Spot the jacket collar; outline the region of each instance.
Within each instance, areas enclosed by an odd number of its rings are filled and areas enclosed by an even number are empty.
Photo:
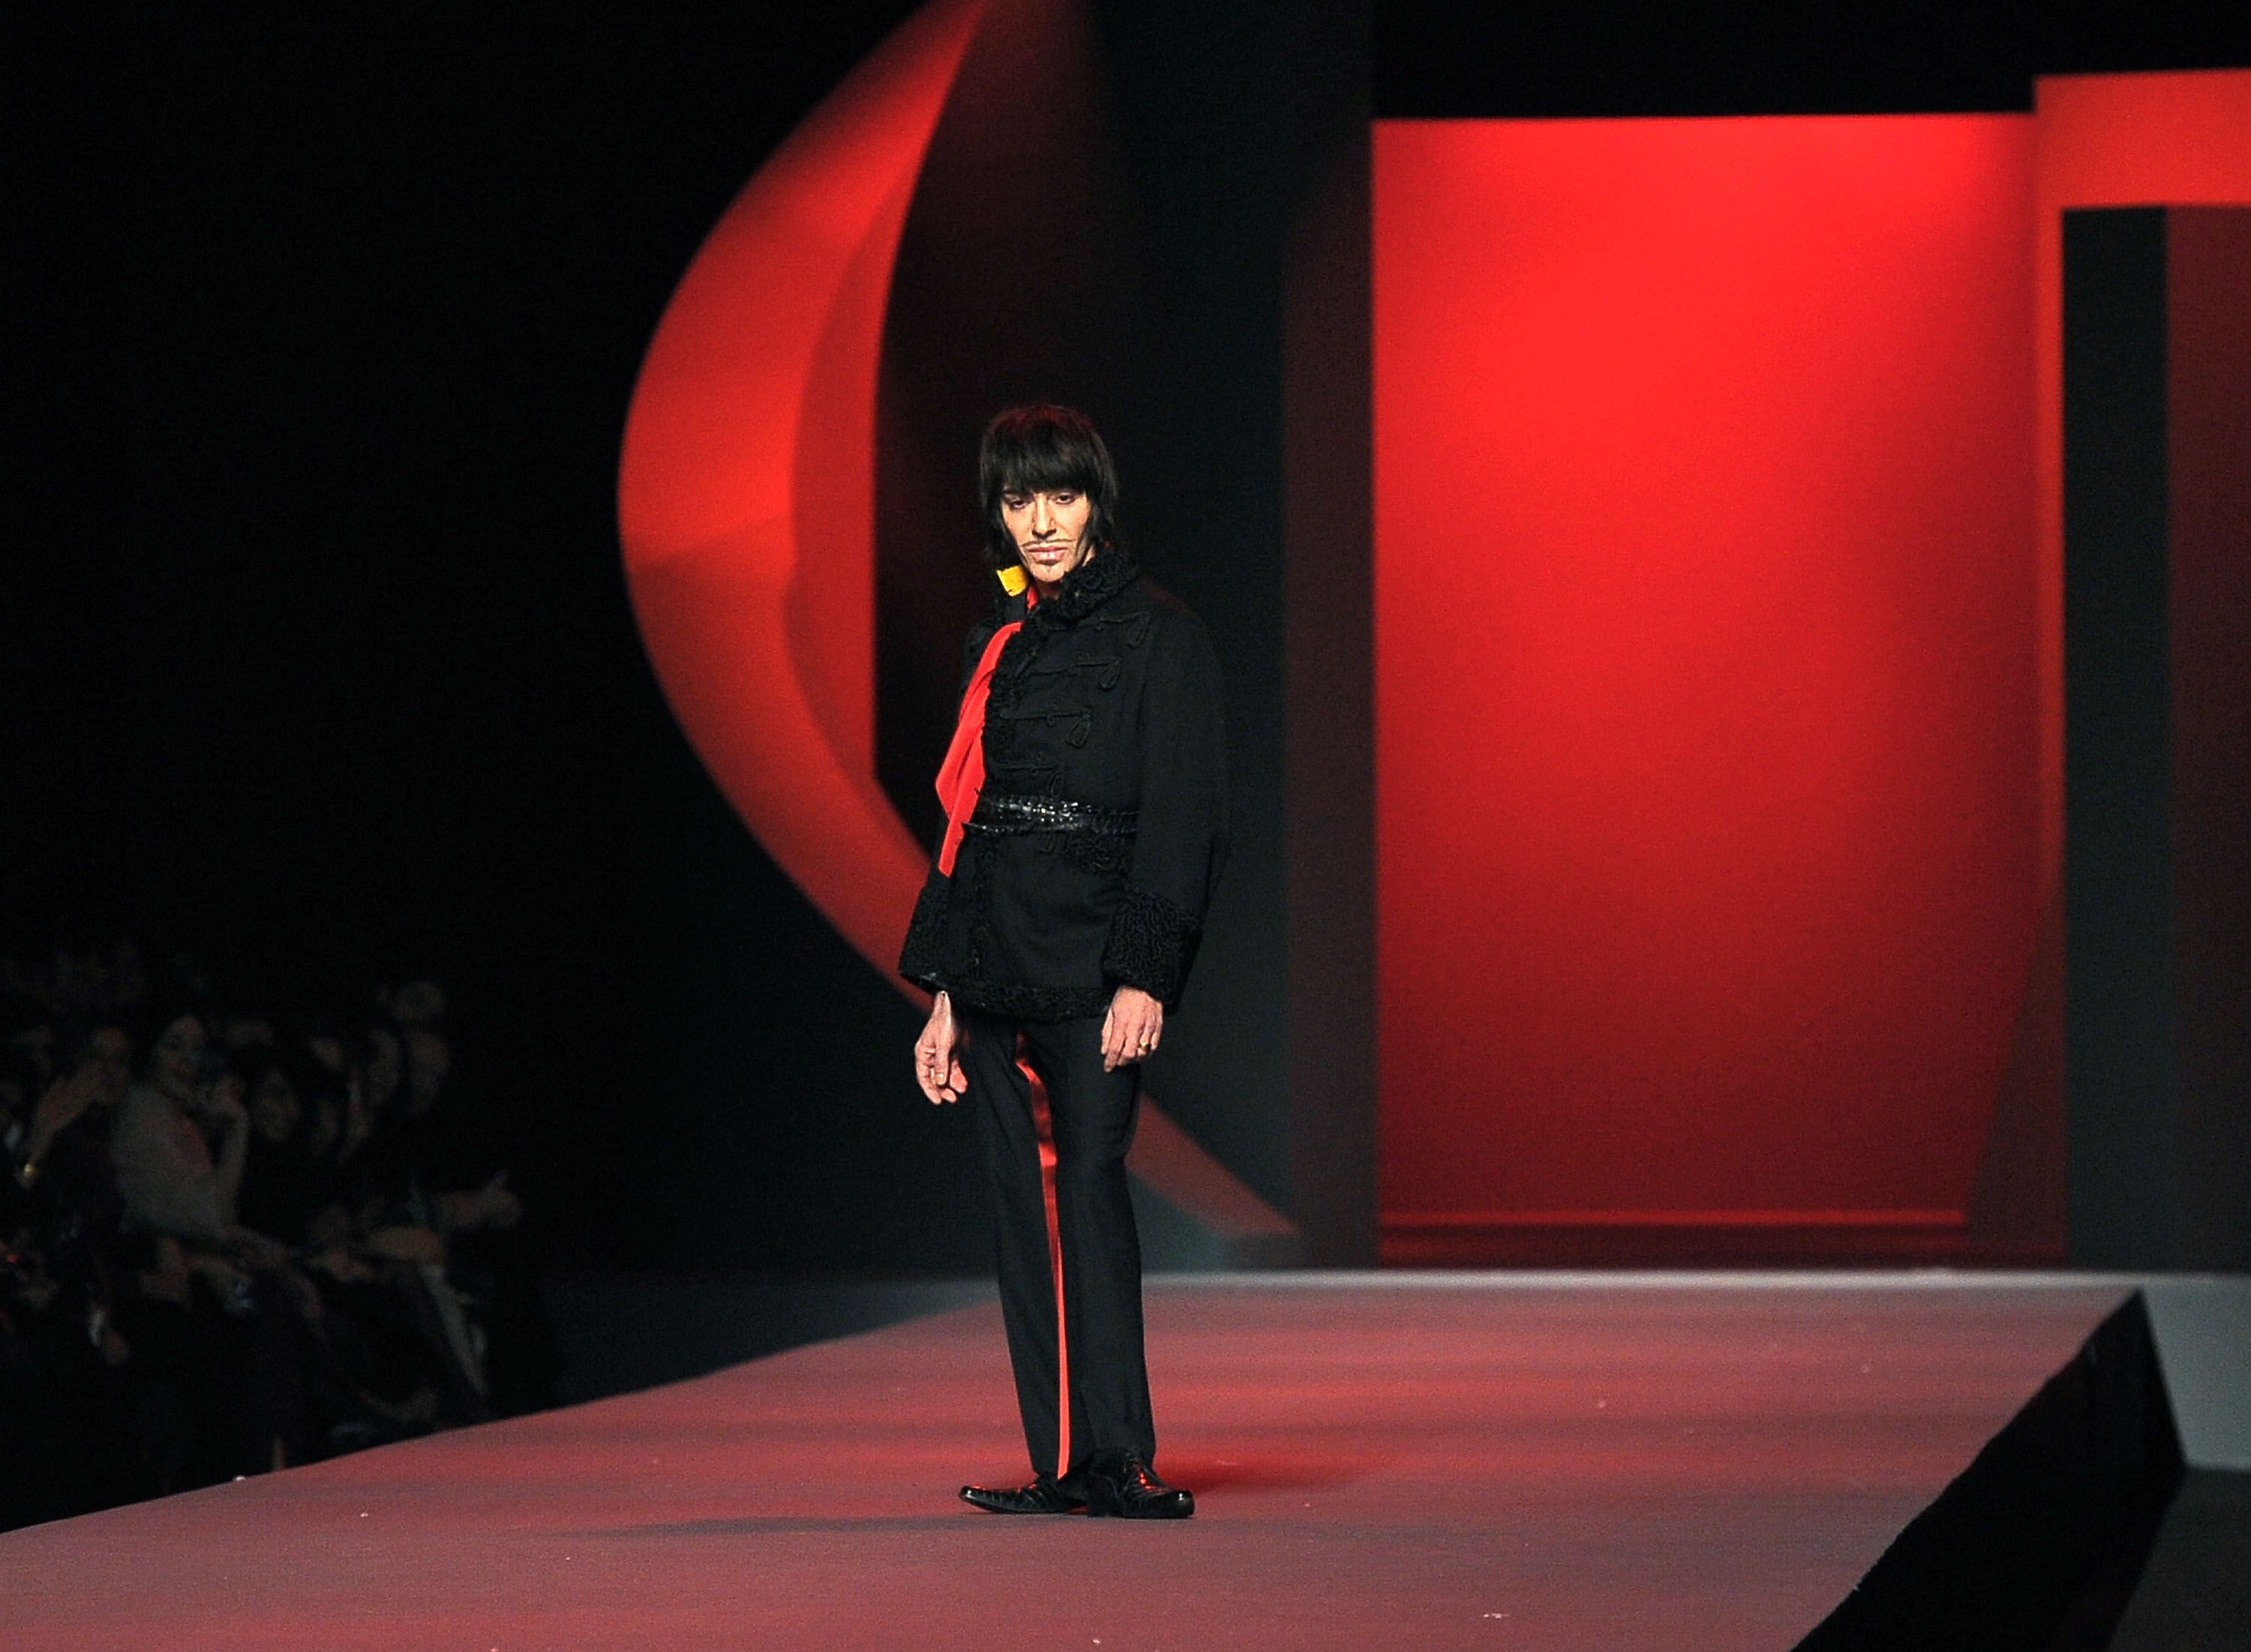
[[[1065,577],[1056,595],[1028,608],[1027,597],[1001,595],[997,600],[1001,621],[1023,620],[1035,629],[1047,631],[1073,625],[1126,588],[1139,577],[1139,566],[1126,550],[1112,545],[1098,552]]]

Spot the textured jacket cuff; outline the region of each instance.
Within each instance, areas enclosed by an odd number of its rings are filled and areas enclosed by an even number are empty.
[[[944,985],[937,973],[941,964],[943,924],[951,881],[932,867],[928,874],[911,917],[897,967],[901,977],[935,992]]]
[[[1103,957],[1105,976],[1146,992],[1169,1009],[1177,1006],[1201,937],[1201,922],[1185,909],[1149,890],[1128,883],[1112,923]]]

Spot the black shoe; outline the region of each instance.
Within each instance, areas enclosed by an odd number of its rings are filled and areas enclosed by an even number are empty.
[[[1193,1496],[1188,1490],[1169,1487],[1143,1460],[1129,1454],[1099,1459],[1087,1468],[1089,1516],[1151,1519],[1179,1519],[1191,1517],[1195,1510]]]
[[[1027,1485],[1015,1488],[990,1488],[965,1484],[959,1494],[962,1500],[989,1512],[1003,1514],[1063,1514],[1075,1512],[1087,1506],[1086,1496],[1051,1476],[1042,1474]]]

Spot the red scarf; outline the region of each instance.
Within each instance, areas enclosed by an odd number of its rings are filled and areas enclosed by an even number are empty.
[[[981,739],[990,686],[1001,651],[1022,623],[1020,619],[1000,627],[986,646],[964,695],[957,725],[936,780],[936,789],[948,820],[937,862],[940,874],[951,877],[966,821],[973,812],[986,777]],[[1028,592],[1028,605],[1037,605],[1036,591]]]

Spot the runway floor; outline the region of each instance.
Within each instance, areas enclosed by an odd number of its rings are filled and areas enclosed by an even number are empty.
[[[954,1501],[958,1483],[1026,1473],[998,1317],[990,1303],[762,1359],[698,1379],[0,1537],[0,1639],[11,1648],[315,1649],[1070,1648],[1789,1649],[1808,1632],[2126,1294],[2084,1285],[1874,1279],[1396,1275],[1161,1280],[1150,1286],[1150,1350],[1165,1474],[1198,1492],[1198,1518],[1176,1524],[984,1516]]]

